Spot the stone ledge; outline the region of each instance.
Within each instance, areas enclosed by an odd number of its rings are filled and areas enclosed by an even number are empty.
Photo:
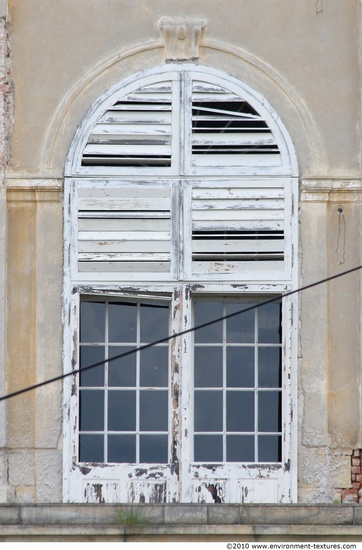
[[[216,505],[210,504],[140,505],[28,504],[0,505],[0,541],[30,540],[47,541],[83,540],[132,541],[190,540],[201,541],[239,541],[334,540],[362,541],[362,509],[357,505]],[[134,521],[134,525],[119,524],[118,516],[121,511],[125,522],[128,516]]]
[[[331,505],[267,504],[263,505],[253,504],[248,505],[232,504],[138,504],[131,505],[113,504],[3,504],[0,507],[0,524],[42,525],[47,524],[118,524],[118,513],[121,512],[125,516],[136,513],[140,520],[152,525],[159,524],[268,524],[333,525],[362,525],[362,508],[355,504],[343,505]]]
[[[160,541],[164,540],[181,541],[285,541],[291,540],[304,541],[326,540],[333,541],[362,541],[362,526],[314,525],[208,525],[146,525],[138,526],[94,525],[61,525],[0,525],[0,542],[9,541],[68,541],[74,540],[93,541]]]

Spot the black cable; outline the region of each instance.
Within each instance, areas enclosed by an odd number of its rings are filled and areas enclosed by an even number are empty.
[[[110,358],[98,362],[80,369],[76,369],[72,371],[33,385],[22,389],[4,396],[0,397],[0,402],[52,383],[58,381],[65,379],[66,377],[74,375],[105,364],[149,348],[153,346],[201,329],[224,320],[241,314],[263,306],[281,299],[301,292],[362,269],[362,265],[353,268],[299,288],[274,297],[267,300],[238,311],[229,314],[224,316],[190,328],[164,338],[128,351]]]

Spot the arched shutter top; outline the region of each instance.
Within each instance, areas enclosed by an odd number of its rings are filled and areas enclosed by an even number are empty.
[[[279,148],[275,138],[265,119],[250,104],[245,98],[222,87],[199,81],[193,81],[192,92],[192,160],[193,166],[222,166],[226,169],[233,166],[258,166],[281,165]]]
[[[200,175],[204,174],[275,175],[293,175],[296,167],[295,159],[291,157],[292,146],[282,124],[267,102],[245,84],[231,77],[205,68],[175,65],[168,72],[165,67],[146,75],[137,77],[107,92],[104,101],[100,99],[79,130],[78,142],[70,153],[67,172],[69,176],[90,175],[116,176],[123,173],[128,176],[153,175]]]
[[[171,167],[171,131],[172,109],[172,91],[171,82],[166,81],[143,87],[121,98],[105,111],[90,134],[82,156],[82,166],[93,167]]]

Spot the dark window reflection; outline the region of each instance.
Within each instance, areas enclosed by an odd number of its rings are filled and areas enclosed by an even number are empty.
[[[104,392],[101,390],[80,390],[80,431],[104,431]]]
[[[223,315],[223,302],[195,302],[194,307],[194,314],[195,326],[201,325],[215,319],[221,318]],[[222,342],[223,336],[223,322],[219,322],[195,331],[195,343],[218,343]]]
[[[141,342],[146,343],[155,342],[167,337],[169,334],[169,308],[167,304],[141,304],[140,311],[141,335]]]
[[[140,435],[140,462],[147,463],[168,463],[168,436],[160,434],[151,434],[149,435]]]
[[[276,387],[281,387],[281,348],[263,347],[259,347],[258,352],[258,363],[259,367],[258,378],[258,383],[259,387],[264,387],[269,388]]]
[[[136,384],[136,353],[132,353],[132,354],[108,363],[108,383],[111,388],[117,386],[122,387],[134,387]],[[127,352],[135,348],[124,346],[109,346],[109,356],[110,358]]]
[[[259,423],[258,430],[261,432],[277,432],[281,431],[281,392],[267,391],[259,391],[258,396],[258,411]]]
[[[162,347],[152,347],[140,352],[140,386],[159,387],[168,387],[168,347]]]
[[[227,435],[227,462],[255,462],[255,449],[254,436],[244,435]]]
[[[227,431],[232,432],[253,432],[255,428],[254,423],[254,392],[244,391],[227,391]]]
[[[81,315],[80,316],[80,338],[82,343],[105,343],[105,303],[101,302],[81,301],[80,306]]]
[[[222,391],[195,391],[195,415],[194,424],[196,432],[221,431],[223,426],[223,409]]]
[[[136,463],[136,435],[112,435],[112,434],[108,436],[108,462],[121,463]]]
[[[267,304],[258,308],[258,337],[259,343],[281,343],[281,304],[276,302],[274,303]]]
[[[168,391],[140,391],[140,431],[168,431]]]
[[[244,313],[239,314],[226,320],[227,326],[227,343],[253,343],[255,340],[255,309]],[[226,314],[228,315],[248,308],[256,304],[250,303],[239,302],[235,303],[226,303]]]
[[[259,458],[259,462],[282,462],[281,440],[281,436],[273,435],[260,435],[258,438]]]
[[[108,429],[111,431],[134,431],[136,428],[136,391],[121,391],[113,390],[108,392]]]
[[[195,347],[195,372],[194,376],[195,380],[195,387],[221,387],[223,384],[223,351],[221,347]]]
[[[223,462],[223,443],[222,436],[216,435],[195,435],[194,440],[194,461],[199,462]]]
[[[109,303],[109,342],[128,343],[132,343],[137,341],[137,304],[133,303]]]
[[[96,363],[103,361],[105,357],[105,348],[102,346],[80,346],[80,369],[82,369]],[[104,386],[104,364],[97,367],[92,368],[80,373],[80,382],[81,386],[95,387],[96,386]]]
[[[233,347],[231,346],[227,348],[227,387],[237,387],[242,388],[255,386],[254,355],[255,354],[254,347]]]
[[[82,462],[104,462],[104,436],[100,434],[81,434],[79,438],[79,460]]]

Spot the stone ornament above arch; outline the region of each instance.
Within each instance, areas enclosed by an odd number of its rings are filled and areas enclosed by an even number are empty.
[[[287,125],[292,139],[298,152],[299,163],[302,170],[301,174],[317,175],[326,164],[326,151],[313,116],[305,103],[296,90],[273,68],[249,52],[204,37],[202,32],[202,41],[199,45],[200,60],[210,67],[220,68],[250,84],[272,102],[280,117]],[[147,71],[149,67],[162,68],[160,64],[164,59],[165,45],[161,37],[156,41],[152,41],[139,47],[125,50],[100,63],[96,64],[92,73],[88,73],[79,79],[64,97],[62,102],[54,113],[52,124],[47,127],[45,142],[49,144],[43,151],[43,163],[49,173],[61,177],[77,124],[82,127],[87,116],[85,107],[99,101],[102,91],[109,90],[115,83],[127,80],[132,74],[132,66]],[[164,68],[169,67],[171,63],[166,63]],[[191,67],[191,59],[187,64]]]
[[[165,61],[176,61],[195,60],[199,58],[199,48],[201,36],[206,24],[204,20],[198,19],[179,19],[164,17],[158,23],[158,27],[161,33],[165,48]]]

